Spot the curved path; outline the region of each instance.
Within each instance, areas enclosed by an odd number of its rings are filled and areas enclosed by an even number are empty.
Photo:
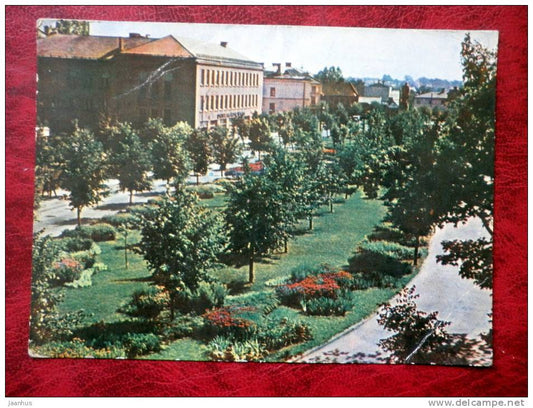
[[[428,255],[416,277],[410,282],[408,286],[416,285],[416,293],[420,295],[417,301],[418,308],[426,312],[439,311],[438,319],[451,322],[447,329],[451,333],[460,333],[472,338],[483,332],[487,332],[491,327],[487,316],[492,310],[492,299],[490,291],[481,289],[470,281],[460,278],[457,267],[440,265],[436,261],[436,255],[443,253],[441,244],[442,240],[463,239],[474,239],[487,235],[479,219],[471,219],[466,224],[455,227],[450,223],[438,229],[430,240]],[[380,351],[378,344],[379,340],[391,336],[391,332],[386,331],[377,323],[377,312],[365,320],[349,328],[323,345],[309,351],[293,361],[298,362],[323,362],[332,361],[340,363],[354,362],[354,356],[358,356],[356,362],[369,363],[378,363],[383,362],[375,357],[376,353]]]

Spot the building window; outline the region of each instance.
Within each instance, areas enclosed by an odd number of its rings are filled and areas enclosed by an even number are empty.
[[[317,97],[313,96],[311,98],[311,104],[314,105],[316,104],[316,98]]]
[[[157,109],[152,109],[151,112],[151,118],[155,118],[159,117],[159,113]]]
[[[170,126],[172,125],[171,112],[171,110],[169,109],[165,109],[164,112],[164,118],[163,118],[165,125]]]
[[[172,96],[172,84],[171,82],[167,80],[164,84],[164,92],[165,98],[166,100],[170,100]]]
[[[200,83],[202,86],[205,85],[205,70],[203,69],[201,69],[200,82]]]
[[[275,87],[271,87],[270,90],[270,97],[275,97],[276,95],[276,91]]]
[[[317,87],[316,86],[312,86],[312,93],[316,93],[317,89]]]
[[[275,112],[275,103],[270,103],[269,106],[269,113],[271,114]]]

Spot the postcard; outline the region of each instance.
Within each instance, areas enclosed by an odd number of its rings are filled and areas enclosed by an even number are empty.
[[[42,19],[37,24],[37,102],[34,227],[29,354],[36,358],[89,358],[245,362],[397,364],[492,366],[492,250],[497,32],[288,26],[120,22]]]

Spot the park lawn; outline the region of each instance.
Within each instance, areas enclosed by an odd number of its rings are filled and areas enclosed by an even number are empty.
[[[364,199],[359,191],[342,204],[334,204],[334,213],[329,213],[328,206],[323,206],[317,211],[319,216],[315,217],[313,231],[307,231],[307,221],[303,221],[299,226],[299,234],[289,241],[289,249],[288,254],[276,254],[264,258],[255,264],[255,281],[250,290],[259,290],[263,288],[266,281],[288,276],[293,268],[302,265],[314,265],[327,264],[334,267],[343,268],[347,267],[348,260],[353,254],[357,245],[364,237],[372,232],[373,227],[381,221],[385,214],[385,209],[381,201]],[[244,283],[248,282],[248,264],[238,268],[226,267],[212,273],[224,283],[228,284],[237,282]]]
[[[288,254],[275,254],[256,263],[256,282],[250,286],[244,286],[248,279],[248,267],[225,267],[214,271],[213,275],[229,286],[231,295],[227,297],[226,303],[243,306],[252,305],[260,307],[274,290],[273,285],[266,282],[287,277],[292,269],[303,264],[312,266],[326,263],[334,268],[345,269],[357,245],[383,218],[385,210],[380,200],[367,200],[358,192],[342,203],[334,205],[334,213],[330,213],[327,206],[321,207],[314,221],[314,231],[307,231],[307,220],[301,223],[299,233],[290,241]],[[109,323],[128,319],[125,315],[118,313],[117,309],[131,298],[131,294],[136,290],[148,287],[151,274],[141,256],[129,252],[129,268],[125,269],[123,243],[121,237],[114,241],[98,243],[102,250],[98,260],[108,265],[108,270],[94,275],[92,287],[74,289],[64,288],[65,298],[60,307],[60,312],[70,312],[80,310],[93,314],[85,324],[101,321]],[[354,308],[343,317],[323,316],[307,316],[298,310],[282,306],[273,311],[271,317],[297,319],[310,326],[313,338],[307,342],[287,347],[268,356],[268,361],[280,361],[302,353],[325,342],[338,333],[372,314],[378,306],[392,297],[400,289],[372,289],[357,291]],[[140,357],[144,359],[179,360],[206,360],[202,341],[189,338],[182,338],[164,346],[160,352]],[[220,211],[225,206],[225,196],[217,194],[213,199],[201,200],[201,204]],[[130,235],[129,243],[139,240],[139,232]],[[398,286],[406,284],[414,274],[403,277]],[[234,286],[242,290],[231,291]]]
[[[116,311],[122,304],[130,299],[132,293],[136,290],[148,287],[151,274],[148,270],[144,261],[140,255],[128,251],[129,264],[127,269],[125,268],[123,240],[119,238],[115,241],[103,242],[98,243],[102,251],[98,258],[98,262],[102,262],[109,268],[92,276],[92,285],[84,288],[64,288],[64,301],[59,304],[59,311],[63,313],[82,310],[93,315],[87,318],[87,323],[102,321],[109,322],[123,320],[128,317]],[[129,242],[134,242],[138,237],[138,233],[132,233],[129,238]]]

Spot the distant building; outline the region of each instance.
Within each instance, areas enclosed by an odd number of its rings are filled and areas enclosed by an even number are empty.
[[[279,112],[283,112],[290,111],[297,107],[311,107],[317,105],[320,101],[322,91],[322,87],[320,83],[314,79],[307,73],[292,67],[291,63],[286,63],[283,73],[281,71],[281,64],[273,64],[278,67],[277,71],[265,73],[263,85],[263,112],[271,114]]]
[[[38,83],[37,114],[39,123],[58,131],[69,128],[72,120],[77,119],[81,126],[96,127],[102,115],[140,125],[150,118],[162,118],[167,125],[172,125],[179,121],[187,121],[191,126],[204,128],[220,125],[228,125],[231,118],[240,116],[248,118],[255,112],[261,112],[263,88],[263,66],[231,50],[224,41],[216,46],[193,40],[169,36],[157,39],[132,34],[127,38],[118,37],[84,36],[56,34],[37,40],[38,68]]]
[[[381,98],[381,103],[389,105],[399,105],[400,101],[400,91],[392,88],[394,87],[385,84],[379,81],[378,82],[364,87],[364,92],[363,96],[368,98],[369,97],[377,97]]]
[[[322,100],[332,107],[336,107],[340,103],[346,107],[350,106],[357,101],[358,97],[357,91],[353,84],[349,82],[324,82],[322,85],[322,91],[323,93]]]
[[[421,107],[425,106],[431,108],[438,108],[445,109],[448,101],[449,92],[443,88],[440,92],[430,92],[418,95],[415,96],[414,101],[414,107]]]

